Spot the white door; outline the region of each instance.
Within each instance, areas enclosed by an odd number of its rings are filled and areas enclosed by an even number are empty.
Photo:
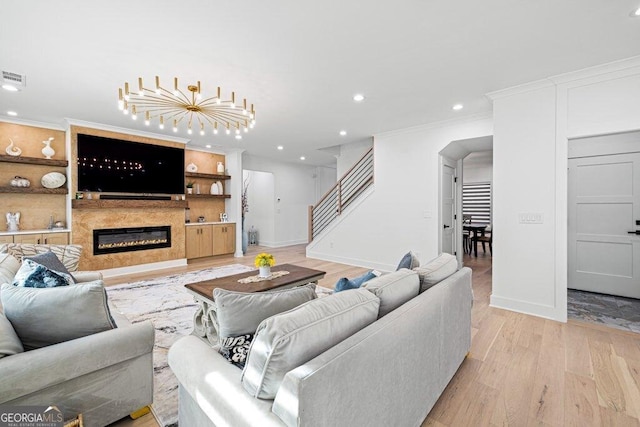
[[[443,157],[441,184],[441,236],[442,240],[441,249],[442,253],[447,253],[455,255],[456,251],[456,223],[455,219],[456,207],[456,163],[449,159]]]
[[[634,234],[640,227],[640,153],[628,153],[569,159],[568,253],[569,263],[569,288],[614,295],[636,298],[640,298],[640,234]]]

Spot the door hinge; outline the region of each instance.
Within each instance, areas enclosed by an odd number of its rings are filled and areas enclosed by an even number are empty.
[[[455,177],[454,178],[454,183],[457,183],[457,179],[459,178]]]
[[[457,251],[454,251],[454,256],[457,256]]]
[[[457,218],[457,214],[454,214],[454,220],[458,219]]]

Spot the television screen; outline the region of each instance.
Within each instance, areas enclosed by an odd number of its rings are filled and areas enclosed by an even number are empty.
[[[121,193],[154,194],[184,194],[184,149],[161,146],[82,134],[78,134],[78,191],[87,191]]]

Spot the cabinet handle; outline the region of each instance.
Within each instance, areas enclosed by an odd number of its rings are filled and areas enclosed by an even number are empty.
[[[37,244],[40,244],[41,243],[41,239],[37,239]]]
[[[48,242],[48,238],[45,238],[44,240],[44,244],[47,244]]]

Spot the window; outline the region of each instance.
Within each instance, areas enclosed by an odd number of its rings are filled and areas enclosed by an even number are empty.
[[[462,211],[463,215],[471,215],[473,223],[477,223],[489,225],[491,224],[491,185],[490,181],[485,183],[473,183],[463,184],[462,205],[463,203]]]

